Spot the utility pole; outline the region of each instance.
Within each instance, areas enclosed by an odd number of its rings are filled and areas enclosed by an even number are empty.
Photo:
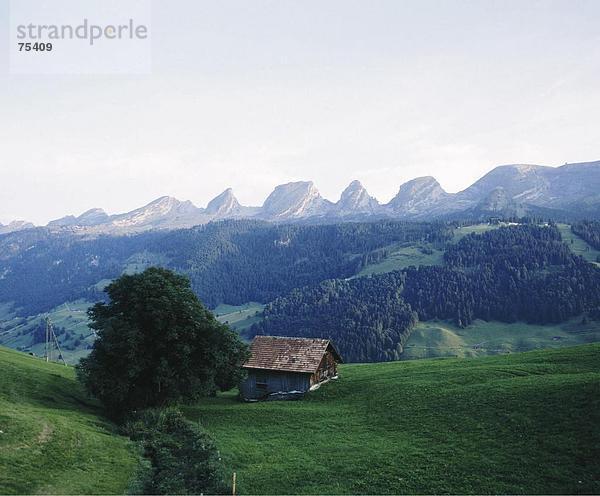
[[[67,364],[62,353],[57,337],[55,333],[49,317],[46,317],[46,343],[45,347],[46,353],[46,362],[52,361],[52,352],[55,346],[59,353],[59,357],[62,361],[65,366],[67,366]]]
[[[49,344],[49,334],[50,330],[49,325],[49,319],[47,316],[45,319],[46,326],[45,327],[45,356],[46,362],[50,361],[49,353],[50,349]]]

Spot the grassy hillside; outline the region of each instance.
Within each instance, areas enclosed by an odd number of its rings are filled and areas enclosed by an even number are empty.
[[[453,242],[455,243],[459,241],[464,237],[472,233],[476,234],[480,234],[488,231],[494,229],[496,229],[502,226],[510,225],[511,224],[502,222],[497,224],[484,223],[457,227],[454,231]]]
[[[53,309],[46,314],[41,314],[25,317],[16,317],[11,304],[0,304],[0,345],[44,356],[44,342],[32,344],[32,337],[36,328],[42,324],[47,314],[56,329],[64,328],[67,332],[57,335],[65,360],[70,364],[76,364],[81,358],[89,353],[88,347],[94,342],[95,336],[88,326],[87,309],[94,304],[84,299],[71,302],[67,302]],[[265,305],[260,303],[251,302],[236,306],[222,304],[213,310],[218,320],[226,323],[239,332],[243,331],[262,319],[257,313],[261,313]]]
[[[417,242],[394,245],[387,247],[389,254],[386,258],[378,262],[366,265],[355,277],[365,276],[405,269],[410,266],[433,265],[442,265],[444,251],[430,243]],[[479,234],[500,227],[506,223],[493,224],[484,223],[459,227],[454,230],[453,238],[451,242],[456,243],[465,236],[472,233]]]
[[[235,306],[231,305],[221,304],[214,309],[213,311],[217,319],[221,322],[226,323],[232,328],[239,332],[243,331],[262,319],[261,313],[266,305],[254,302],[250,302],[245,304]]]
[[[185,410],[190,419],[198,420],[213,434],[230,469],[237,472],[240,493],[269,494],[284,493],[600,493],[600,345],[593,345],[477,359],[444,359],[341,366],[340,379],[322,387],[303,401],[245,404],[236,401],[233,394],[222,395]]]
[[[442,357],[472,357],[529,351],[536,349],[564,347],[600,341],[600,322],[590,320],[584,321],[580,317],[558,324],[539,325],[522,323],[504,323],[495,321],[489,322],[477,320],[466,328],[460,328],[450,323],[442,321],[419,322],[416,326],[404,347],[402,359]]]
[[[44,314],[40,314],[26,317],[17,317],[12,310],[12,306],[7,304],[0,305],[0,345],[29,352],[30,351],[41,357],[44,352],[44,342],[33,343],[33,333],[43,322],[46,315],[50,318],[55,330],[59,332],[58,340],[66,361],[71,364],[77,363],[81,357],[88,354],[88,346],[92,344],[95,338],[88,326],[87,310],[93,303],[82,299],[76,301],[66,302]],[[59,333],[62,328],[67,332]]]
[[[431,244],[421,243],[406,245],[397,245],[388,248],[390,253],[386,258],[379,262],[367,265],[355,277],[365,276],[399,270],[412,266],[429,265],[441,265],[443,262],[443,251],[435,248]]]
[[[97,407],[85,398],[71,367],[45,362],[39,359],[0,347],[0,494],[79,494],[83,493],[104,494],[125,492],[130,478],[137,465],[137,456],[133,446],[126,438],[116,435],[114,426],[100,417]]]
[[[572,232],[570,224],[558,224],[557,226],[565,243],[567,243],[575,254],[581,256],[587,261],[600,267],[600,263],[597,262],[598,258],[600,255],[600,251],[595,249],[584,240]]]

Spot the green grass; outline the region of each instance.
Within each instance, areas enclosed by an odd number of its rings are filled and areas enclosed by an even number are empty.
[[[570,247],[573,253],[582,257],[586,260],[600,267],[600,263],[597,262],[598,258],[600,255],[600,251],[595,249],[584,240],[571,231],[571,226],[567,224],[558,224],[557,226],[565,243]]]
[[[390,254],[380,262],[365,266],[357,275],[357,277],[383,273],[406,268],[410,266],[431,265],[441,265],[443,262],[443,251],[434,248],[427,244],[417,244],[405,246],[397,245],[388,248]]]
[[[459,227],[454,230],[454,236],[452,241],[455,243],[457,242],[465,236],[472,233],[479,234],[504,226],[509,225],[509,223],[501,222],[500,223],[494,224],[484,223]]]
[[[248,303],[236,306],[231,305],[221,304],[214,309],[213,311],[218,320],[223,323],[227,323],[232,328],[239,332],[243,331],[262,319],[262,316],[256,314],[262,312],[265,306],[264,304],[253,302]]]
[[[405,244],[394,245],[387,247],[389,254],[387,257],[379,262],[367,265],[354,277],[358,277],[389,272],[397,270],[401,270],[411,266],[418,266],[443,265],[443,249],[435,248],[432,244],[426,243],[409,243]],[[488,223],[461,227],[455,229],[452,241],[454,243],[458,242],[463,237],[471,233],[482,233],[497,228],[507,223],[493,224]]]
[[[600,322],[592,320],[582,323],[583,318],[579,317],[559,324],[547,325],[537,325],[521,323],[505,323],[494,321],[489,322],[477,320],[471,325],[463,329],[443,321],[435,321],[419,322],[406,343],[402,358],[407,359],[442,357],[472,357],[528,351],[536,349],[553,348],[596,342],[600,342]]]
[[[54,494],[116,494],[125,492],[131,476],[138,464],[138,456],[131,442],[126,438],[116,435],[114,426],[100,417],[97,405],[87,400],[74,376],[74,370],[70,367],[46,362],[0,346],[0,494],[31,494],[35,493]]]
[[[475,359],[441,359],[340,366],[340,379],[325,385],[299,402],[267,402],[248,404],[237,402],[233,394],[222,395],[185,410],[189,418],[200,421],[215,438],[228,468],[237,473],[239,492],[253,494],[302,494],[369,493],[373,494],[496,493],[600,493],[600,345],[591,345]]]

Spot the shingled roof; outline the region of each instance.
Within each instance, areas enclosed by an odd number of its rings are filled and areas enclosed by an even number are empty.
[[[313,373],[317,370],[324,355],[327,350],[331,351],[337,361],[341,362],[341,358],[329,340],[324,339],[266,336],[255,336],[250,348],[251,356],[248,361],[244,364],[244,368],[273,370],[294,372]]]

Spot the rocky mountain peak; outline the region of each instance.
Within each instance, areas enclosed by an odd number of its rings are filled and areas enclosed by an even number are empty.
[[[78,225],[87,226],[96,225],[101,224],[108,221],[109,217],[103,209],[99,208],[93,208],[88,210],[79,216],[77,220]]]
[[[348,215],[366,213],[375,213],[379,207],[377,200],[370,196],[368,192],[358,180],[353,180],[342,193],[340,199],[335,206],[335,212],[340,215]]]
[[[142,207],[127,213],[112,217],[112,224],[119,228],[130,227],[140,225],[151,225],[155,223],[161,224],[169,220],[177,220],[181,217],[188,217],[198,213],[200,209],[196,208],[191,201],[181,201],[173,197],[167,196],[163,196]]]
[[[396,213],[415,214],[419,214],[437,204],[449,196],[443,189],[437,180],[430,176],[424,176],[409,181],[401,185],[397,194],[386,206]]]
[[[468,188],[457,195],[461,201],[478,202],[487,197],[495,188],[500,187],[504,188],[508,197],[516,199],[526,202],[535,202],[537,198],[544,196],[549,186],[548,173],[555,170],[549,167],[527,164],[510,164],[496,167]]]
[[[173,229],[190,227],[225,218],[256,218],[271,221],[298,221],[318,216],[333,221],[337,218],[344,220],[364,219],[370,216],[408,219],[460,218],[461,212],[470,215],[487,215],[491,212],[514,215],[535,211],[551,214],[553,210],[562,215],[566,212],[595,219],[600,217],[600,161],[552,167],[524,164],[503,165],[495,168],[462,192],[454,194],[445,192],[435,178],[428,176],[416,178],[401,185],[397,195],[386,205],[379,205],[358,180],[352,181],[342,193],[338,202],[334,204],[323,198],[312,181],[291,182],[277,186],[265,201],[262,207],[248,207],[240,205],[229,187],[210,202],[206,209],[197,208],[190,202],[167,196],[161,197],[138,209],[125,213],[108,216],[102,209],[91,209],[77,217],[71,215],[48,223],[48,227],[74,227],[73,231],[80,233],[130,233],[153,229]],[[0,233],[35,227],[23,221],[0,227]]]
[[[32,228],[36,227],[32,223],[21,220],[15,220],[6,225],[0,224],[0,234],[5,234],[9,233],[23,230]]]
[[[298,181],[277,186],[264,202],[261,213],[262,217],[272,218],[276,220],[283,219],[288,219],[320,215],[325,215],[332,204],[323,198],[322,198],[312,181]]]
[[[217,218],[222,218],[239,214],[242,208],[235,196],[234,196],[232,188],[228,188],[209,202],[205,210],[205,214],[213,215]]]

